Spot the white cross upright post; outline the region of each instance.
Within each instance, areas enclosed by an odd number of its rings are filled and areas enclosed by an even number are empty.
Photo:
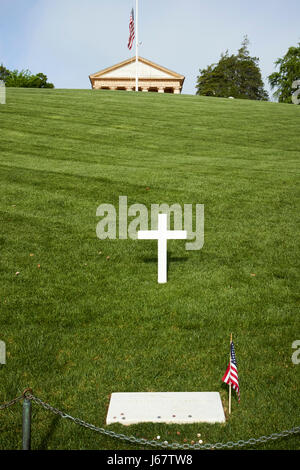
[[[148,231],[138,231],[138,239],[158,239],[158,283],[167,283],[167,239],[187,239],[187,232],[182,230],[175,230],[173,231],[167,230],[167,214],[158,214],[158,230]]]

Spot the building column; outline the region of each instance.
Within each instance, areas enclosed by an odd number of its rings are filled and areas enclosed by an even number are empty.
[[[158,87],[158,93],[164,93],[164,88],[160,87],[159,89]]]
[[[180,88],[174,88],[174,94],[180,94]]]
[[[148,92],[148,88],[142,88],[142,92]]]

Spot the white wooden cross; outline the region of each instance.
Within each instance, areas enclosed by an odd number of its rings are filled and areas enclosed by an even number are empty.
[[[167,283],[167,239],[187,239],[187,231],[177,230],[171,231],[167,229],[167,214],[158,214],[158,230],[148,231],[138,231],[137,235],[139,239],[158,239],[158,283]]]

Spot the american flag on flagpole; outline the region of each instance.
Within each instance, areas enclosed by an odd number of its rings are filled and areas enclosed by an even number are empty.
[[[128,48],[131,50],[135,36],[134,18],[134,12],[133,8],[132,8],[130,16],[129,25],[129,33]]]
[[[233,342],[231,340],[230,347],[230,361],[224,376],[223,375],[222,381],[232,386],[233,389],[236,390],[238,396],[238,400],[240,403],[240,393],[238,376],[237,365],[234,346]]]

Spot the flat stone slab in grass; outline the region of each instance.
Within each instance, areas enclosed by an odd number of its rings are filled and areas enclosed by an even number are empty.
[[[219,392],[141,392],[137,393],[112,393],[106,421],[106,425],[117,423],[128,425],[148,422],[155,423],[183,424],[204,422],[209,423],[225,423],[225,416]]]

